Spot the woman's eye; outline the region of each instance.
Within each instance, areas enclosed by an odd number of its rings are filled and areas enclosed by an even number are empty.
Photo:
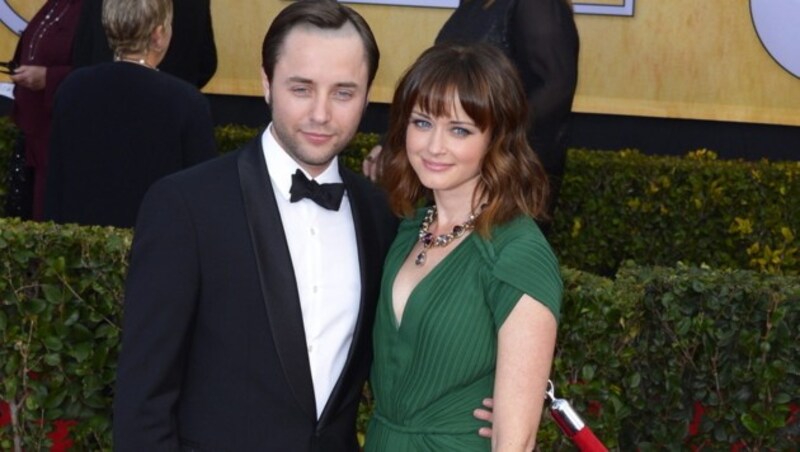
[[[431,127],[431,123],[429,121],[422,119],[412,119],[412,124],[416,127],[418,128],[427,129]]]
[[[465,137],[471,135],[470,131],[464,128],[460,127],[456,127],[452,130],[455,135]]]

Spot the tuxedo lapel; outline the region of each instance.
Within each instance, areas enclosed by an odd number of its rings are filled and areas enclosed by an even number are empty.
[[[356,237],[361,283],[361,292],[358,316],[351,344],[345,365],[336,383],[320,418],[319,423],[323,428],[336,414],[336,410],[341,404],[341,400],[351,388],[353,373],[354,362],[365,358],[358,355],[358,351],[371,354],[370,340],[376,300],[368,299],[367,294],[371,293],[371,285],[375,284],[380,275],[375,274],[376,269],[381,268],[381,263],[375,256],[375,251],[367,239],[371,225],[369,221],[371,205],[363,190],[359,190],[353,178],[358,176],[344,169],[340,161],[340,174],[347,190],[347,195],[350,203]]]
[[[271,330],[283,371],[296,399],[309,416],[316,418],[316,408],[299,298],[288,245],[264,158],[259,133],[259,137],[247,144],[238,157],[238,168],[244,204],[259,273],[262,294],[266,307]]]

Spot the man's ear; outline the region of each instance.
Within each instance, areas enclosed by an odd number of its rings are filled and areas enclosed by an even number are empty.
[[[270,82],[262,66],[261,72],[261,76],[262,86],[264,93],[264,98],[269,105],[271,101]]]

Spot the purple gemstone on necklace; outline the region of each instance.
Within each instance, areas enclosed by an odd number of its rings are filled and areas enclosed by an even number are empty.
[[[423,245],[427,247],[428,247],[432,244],[433,240],[433,234],[431,233],[426,233],[422,236],[421,240]]]
[[[415,265],[420,266],[424,264],[426,259],[426,254],[424,250],[418,254],[415,260]]]
[[[461,225],[455,225],[453,229],[453,234],[457,237],[464,233],[464,227]]]

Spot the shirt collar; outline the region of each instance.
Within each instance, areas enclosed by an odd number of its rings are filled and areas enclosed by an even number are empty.
[[[273,127],[271,122],[263,133],[261,138],[262,146],[270,177],[274,187],[285,199],[290,200],[290,191],[292,183],[292,176],[299,168],[310,180],[312,178],[282,147],[275,138],[272,131]],[[339,171],[339,165],[338,158],[334,158],[326,169],[318,176],[313,179],[320,183],[339,183],[343,182]]]

